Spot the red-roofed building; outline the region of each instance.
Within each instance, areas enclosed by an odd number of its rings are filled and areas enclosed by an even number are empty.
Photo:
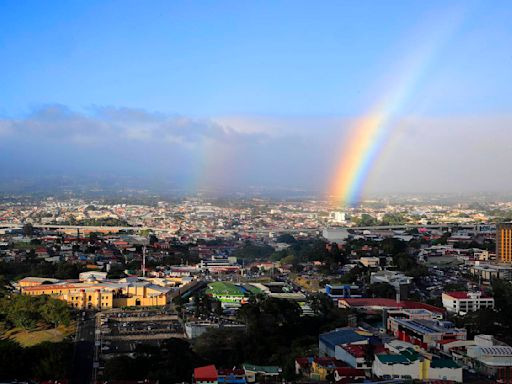
[[[295,359],[295,371],[296,375],[301,376],[309,376],[311,371],[311,367],[313,359],[313,357],[299,357]]]
[[[341,384],[348,383],[352,383],[358,381],[362,381],[366,379],[365,370],[357,369],[349,367],[342,367],[336,369],[334,373],[335,375],[335,382]]]
[[[224,384],[246,384],[245,370],[241,369],[218,369],[218,382]]]
[[[481,309],[494,309],[495,304],[493,298],[485,293],[479,292],[451,291],[453,292],[446,292],[442,294],[442,298],[443,306],[448,312],[463,315],[469,312],[477,311]]]
[[[371,361],[366,358],[369,352],[370,345],[349,344],[341,346],[336,350],[337,354],[337,358],[343,361],[351,367],[359,369],[371,369]]]
[[[199,384],[218,384],[218,373],[215,365],[209,365],[207,366],[199,367],[194,369],[194,383]]]

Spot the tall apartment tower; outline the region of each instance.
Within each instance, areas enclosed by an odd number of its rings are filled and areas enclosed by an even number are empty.
[[[496,229],[496,254],[498,262],[512,264],[512,223],[498,223]]]

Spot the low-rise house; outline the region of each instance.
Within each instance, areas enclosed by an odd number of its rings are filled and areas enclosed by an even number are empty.
[[[247,382],[244,369],[217,369],[218,377],[218,384],[246,384]]]
[[[279,382],[282,373],[282,369],[277,366],[261,366],[246,363],[242,365],[245,372],[247,383],[264,382]]]
[[[344,363],[332,357],[315,357],[311,363],[311,367],[310,378],[323,381],[328,380],[330,375],[334,379],[334,373],[336,369],[346,366]]]
[[[336,359],[341,360],[349,366],[353,368],[364,370],[371,370],[373,358],[376,351],[383,352],[383,346],[381,345],[363,344],[365,345],[357,344],[349,344],[347,345],[337,345],[335,351]]]
[[[335,301],[341,298],[347,298],[356,297],[354,298],[362,297],[359,286],[350,284],[340,285],[336,285],[326,284],[325,288],[325,292],[328,297]]]
[[[463,376],[462,368],[451,359],[437,357],[430,355],[422,355],[412,347],[402,349],[399,353],[376,354],[372,369],[372,373],[376,376],[383,379],[409,379],[426,381],[429,380],[444,380],[456,382],[463,382]]]
[[[311,366],[314,358],[312,357],[299,357],[295,359],[295,374],[299,376],[309,377],[309,376],[311,372]]]
[[[380,264],[380,259],[377,257],[361,257],[359,260],[360,263],[364,266],[370,268],[378,267]]]
[[[362,329],[346,327],[322,334],[319,337],[319,357],[336,357],[336,349],[345,345],[368,344],[371,338],[376,339],[372,334]]]
[[[362,382],[367,379],[365,373],[363,370],[349,367],[343,367],[335,369],[334,376],[335,382],[339,384],[353,383],[358,382]]]
[[[194,373],[193,376],[195,384],[218,384],[218,373],[215,365],[209,365],[207,366],[199,367],[194,369]]]

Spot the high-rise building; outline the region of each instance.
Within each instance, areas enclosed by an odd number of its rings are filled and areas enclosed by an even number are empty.
[[[512,223],[501,223],[497,224],[496,233],[496,252],[497,260],[502,263],[512,263]]]

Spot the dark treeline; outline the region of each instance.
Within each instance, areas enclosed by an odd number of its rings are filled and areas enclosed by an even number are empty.
[[[29,261],[27,262],[0,262],[0,275],[10,280],[18,280],[27,276],[38,277],[46,277],[62,279],[74,279],[78,278],[80,272],[86,271],[85,267],[79,264],[62,262],[58,263],[51,263],[43,261]]]
[[[46,342],[30,347],[23,347],[13,341],[0,339],[0,380],[28,380],[33,379],[37,380],[64,379],[69,377],[72,362],[73,350],[73,346],[71,342],[50,343]]]

